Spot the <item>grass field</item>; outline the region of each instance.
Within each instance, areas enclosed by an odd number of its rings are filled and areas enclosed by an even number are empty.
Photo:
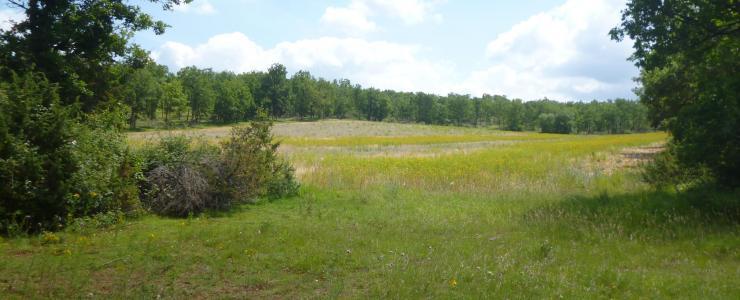
[[[594,136],[518,133],[481,129],[344,121],[325,121],[309,123],[279,123],[273,132],[283,143],[281,152],[293,162],[303,186],[298,197],[244,206],[235,212],[174,219],[150,216],[121,222],[113,227],[69,230],[51,236],[10,238],[0,241],[0,298],[361,298],[686,298],[737,299],[740,295],[740,244],[737,195],[714,192],[679,194],[651,189],[640,182],[635,166],[657,150],[666,138],[664,133]],[[185,133],[218,139],[228,134],[228,127],[213,127]],[[138,145],[170,133],[140,132],[130,134],[131,145]]]

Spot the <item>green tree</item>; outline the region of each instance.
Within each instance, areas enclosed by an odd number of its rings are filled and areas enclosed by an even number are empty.
[[[610,32],[613,39],[620,41],[627,37],[634,41],[634,52],[631,58],[641,70],[640,81],[642,85],[638,92],[641,100],[648,108],[653,124],[665,126],[672,135],[672,145],[677,158],[685,167],[696,168],[707,167],[721,183],[730,186],[740,186],[740,78],[740,2],[734,0],[698,1],[684,1],[630,0],[623,12],[621,24]]]
[[[450,118],[454,124],[459,126],[472,120],[472,101],[468,95],[464,95],[450,94],[447,98],[447,105]]]
[[[212,117],[215,122],[237,122],[246,119],[250,112],[254,110],[254,103],[251,92],[246,84],[237,78],[234,74],[225,72],[216,75],[214,82],[215,100]]]
[[[319,93],[316,86],[315,80],[308,71],[299,71],[292,76],[291,83],[291,93],[292,105],[295,115],[302,119],[308,116],[316,116],[319,109]]]
[[[35,0],[8,0],[8,5],[23,10],[26,18],[16,24],[10,30],[0,32],[0,65],[5,66],[0,75],[6,80],[10,80],[12,71],[19,74],[33,71],[43,73],[49,81],[58,84],[61,103],[67,105],[80,101],[86,111],[91,111],[99,103],[108,101],[116,97],[112,92],[118,78],[114,66],[123,58],[129,57],[136,48],[128,43],[134,32],[152,28],[157,35],[163,33],[166,25],[141,11],[138,6],[129,4],[124,0],[100,0],[96,1],[78,0],[53,1]],[[149,0],[162,4],[164,9],[169,9],[173,6],[191,0]]]
[[[271,116],[280,117],[284,115],[289,109],[289,87],[286,67],[280,64],[275,64],[270,67],[268,71],[261,79],[260,91],[258,99],[258,103],[259,107],[268,109]]]
[[[175,115],[179,116],[183,110],[187,107],[187,97],[184,92],[182,85],[177,78],[171,78],[162,85],[162,98],[159,104],[165,124],[170,125],[170,116]]]
[[[210,114],[213,110],[215,98],[216,97],[212,83],[212,71],[209,69],[199,69],[192,66],[181,69],[178,73],[178,77],[182,84],[186,96],[187,96],[190,107],[190,117],[189,121],[192,123],[197,123]]]
[[[129,120],[129,128],[136,128],[136,122],[141,115],[145,114],[151,119],[155,118],[156,111],[161,93],[161,88],[160,81],[164,78],[161,73],[157,74],[157,68],[153,63],[143,68],[132,70],[130,74],[125,77],[125,84],[124,91],[122,96],[125,103],[130,107]]]

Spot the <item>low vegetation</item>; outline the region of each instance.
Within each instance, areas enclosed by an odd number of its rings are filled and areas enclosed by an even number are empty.
[[[194,140],[185,136],[173,136],[165,138],[153,145],[145,145],[140,150],[144,166],[142,174],[146,177],[143,181],[142,191],[144,204],[153,211],[159,214],[182,217],[203,212],[208,209],[219,210],[227,209],[239,204],[252,202],[261,197],[276,198],[296,195],[298,188],[291,165],[276,155],[279,144],[273,142],[270,130],[271,123],[267,121],[255,121],[248,126],[236,127],[231,130],[230,137],[217,146],[202,140]]]
[[[4,240],[0,246],[7,259],[0,263],[0,289],[12,297],[44,296],[49,297],[197,297],[258,297],[348,298],[489,297],[493,295],[525,297],[604,297],[732,298],[740,292],[734,272],[740,262],[737,193],[705,190],[678,193],[674,188],[656,189],[643,183],[639,166],[613,163],[631,159],[631,151],[666,141],[665,133],[600,136],[555,135],[543,140],[538,133],[517,133],[511,143],[475,148],[468,152],[439,153],[434,158],[418,155],[448,146],[470,148],[464,134],[450,133],[448,127],[418,126],[418,136],[399,124],[373,123],[373,127],[410,135],[385,145],[372,144],[360,137],[355,144],[326,144],[332,137],[284,136],[280,152],[295,163],[302,188],[296,197],[275,201],[259,201],[224,214],[215,212],[177,219],[148,216],[142,219],[78,224],[47,238],[34,236]],[[404,144],[405,139],[451,137],[456,141],[440,138],[438,143]],[[359,122],[341,134],[367,134]],[[489,131],[487,136],[509,138],[507,132]],[[415,147],[399,156],[391,152],[399,147]],[[142,138],[139,132],[129,138]]]

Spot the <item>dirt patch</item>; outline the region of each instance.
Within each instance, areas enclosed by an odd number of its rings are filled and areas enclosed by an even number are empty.
[[[625,148],[616,153],[607,155],[603,159],[599,159],[592,163],[594,168],[602,172],[603,174],[610,175],[620,170],[637,167],[651,160],[659,153],[665,150],[665,144],[663,143],[650,144],[652,145]]]

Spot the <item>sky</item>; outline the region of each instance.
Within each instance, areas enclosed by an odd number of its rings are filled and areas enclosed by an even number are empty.
[[[609,39],[608,30],[618,24],[626,0],[311,0],[195,0],[190,4],[176,7],[171,11],[163,11],[160,6],[141,1],[143,10],[172,26],[163,36],[141,31],[134,38],[134,42],[149,50],[153,59],[175,71],[189,65],[236,72],[264,71],[273,63],[283,63],[290,73],[306,69],[316,76],[328,79],[348,79],[365,87],[440,94],[456,93],[477,96],[487,93],[529,100],[547,98],[562,101],[583,101],[636,97],[632,91],[638,71],[627,59],[632,52],[630,40],[618,43]],[[0,7],[0,27],[7,27],[7,20],[21,17],[15,12]]]

